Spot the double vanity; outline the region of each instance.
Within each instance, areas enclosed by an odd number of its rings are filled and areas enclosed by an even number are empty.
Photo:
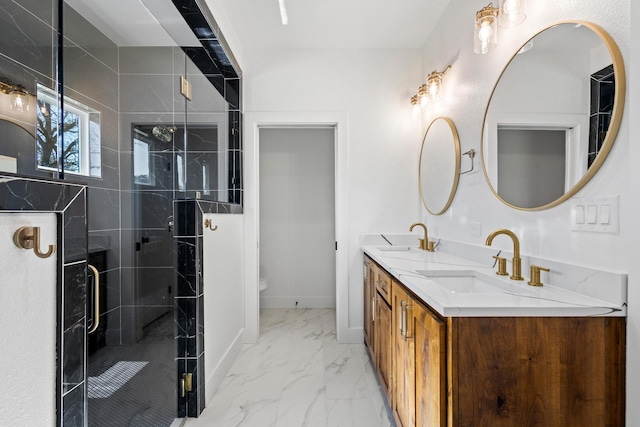
[[[522,258],[523,271],[537,275],[514,281],[512,271],[504,276],[499,258],[515,258],[515,251],[507,256],[500,249],[440,240],[433,252],[370,235],[363,240],[364,264],[364,332],[365,340],[398,427],[429,426],[624,426],[626,275],[528,257]],[[541,264],[550,270],[530,269]]]
[[[599,270],[534,256],[521,256],[518,235],[507,229],[498,229],[487,235],[485,245],[440,240],[429,242],[426,225],[415,223],[424,230],[424,238],[407,240],[400,235],[366,236],[361,243],[364,254],[364,338],[398,427],[513,426],[625,426],[626,274]],[[627,83],[622,56],[614,40],[598,25],[578,20],[554,23],[538,32],[515,52],[494,86],[485,111],[480,146],[463,151],[461,138],[451,118],[437,116],[426,129],[419,160],[419,188],[429,224],[444,224],[445,233],[455,227],[458,238],[468,225],[470,236],[478,236],[485,209],[476,214],[468,201],[460,207],[454,204],[457,187],[475,171],[474,158],[477,150],[489,189],[514,215],[498,211],[490,219],[515,219],[519,214],[528,224],[536,211],[558,207],[588,185],[612,150],[622,118]],[[591,220],[578,207],[571,215],[576,224],[596,224],[597,206],[591,206]],[[543,235],[544,225],[541,220],[537,226],[517,228]],[[609,224],[611,206],[606,205],[603,224]],[[432,219],[450,210],[454,210],[443,220]],[[554,218],[561,225],[563,209]],[[599,231],[590,225],[577,230]],[[576,244],[585,236],[575,235]]]

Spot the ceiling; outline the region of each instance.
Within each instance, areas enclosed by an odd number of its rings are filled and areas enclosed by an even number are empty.
[[[284,27],[281,22],[278,0],[207,0],[211,10],[223,9],[243,49],[260,48],[419,48],[425,43],[431,30],[451,0],[285,0],[290,24]],[[170,0],[64,0],[120,46],[158,46],[174,44],[162,26],[144,5],[167,3],[173,7]]]
[[[278,0],[205,0],[211,5],[214,1],[222,6],[243,48],[418,48],[423,46],[433,28],[451,0],[285,0],[289,21],[287,26],[282,25],[279,11]]]

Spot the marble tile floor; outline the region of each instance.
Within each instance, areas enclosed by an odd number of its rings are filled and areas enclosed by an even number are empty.
[[[246,344],[216,393],[199,418],[186,419],[185,427],[394,427],[364,344],[338,344],[336,340],[335,309],[262,309],[261,314],[261,333],[257,344]]]

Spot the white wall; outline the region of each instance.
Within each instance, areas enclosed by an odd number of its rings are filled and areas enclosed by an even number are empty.
[[[627,257],[629,275],[628,282],[627,352],[627,425],[631,426],[633,422],[640,420],[640,407],[637,403],[637,398],[640,394],[640,343],[640,259],[639,251],[640,233],[640,224],[630,219],[623,247]],[[629,120],[630,135],[629,140],[629,170],[628,191],[632,196],[625,207],[625,214],[627,218],[637,218],[640,207],[640,196],[637,191],[640,186],[640,170],[634,160],[640,156],[640,120]],[[637,74],[640,69],[640,43],[632,43],[630,49],[630,54],[627,61],[629,68],[635,71],[636,77],[631,76],[629,90],[626,117],[637,117],[640,112],[640,86]],[[640,39],[640,4],[633,2],[631,6],[631,39],[636,40]]]
[[[203,252],[204,263],[203,268],[205,347],[205,397],[207,402],[211,399],[242,347],[244,326],[244,235],[244,219],[242,215],[217,214],[204,214],[204,220],[210,220],[213,227],[218,227],[215,231],[205,228],[203,239],[204,243]]]
[[[1,213],[0,218],[0,323],[2,330],[2,343],[0,347],[0,376],[3,382],[0,393],[0,426],[30,425],[47,426],[56,426],[56,306],[57,294],[56,259],[59,254],[59,247],[54,256],[44,259],[39,258],[30,250],[21,249],[15,246],[12,239],[15,231],[22,226],[41,226],[42,249],[46,252],[48,245],[56,243],[57,222],[55,213]]]
[[[437,113],[451,117],[458,128],[463,152],[471,148],[479,149],[484,111],[494,83],[513,52],[532,35],[544,27],[561,20],[586,20],[602,26],[618,44],[625,62],[629,90],[624,118],[615,145],[604,165],[590,183],[578,193],[576,197],[620,196],[620,234],[579,233],[570,231],[570,201],[541,212],[524,212],[511,209],[499,202],[488,188],[481,172],[461,177],[457,194],[449,211],[441,217],[432,217],[424,210],[423,216],[435,236],[482,245],[488,233],[497,228],[510,228],[520,237],[524,254],[606,269],[629,272],[629,305],[627,409],[629,422],[640,420],[640,408],[635,403],[640,392],[639,331],[640,276],[639,257],[640,228],[635,221],[640,207],[638,189],[640,174],[634,157],[640,155],[637,141],[640,134],[640,124],[631,120],[640,111],[635,100],[640,95],[629,64],[639,68],[640,53],[637,44],[630,51],[630,1],[575,0],[558,2],[549,0],[528,1],[528,19],[519,27],[501,32],[497,49],[489,55],[482,56],[473,54],[472,23],[474,12],[487,4],[483,1],[454,1],[423,48],[423,69],[427,70],[452,63],[452,70],[444,77],[443,102]],[[636,41],[640,36],[640,10],[634,4],[632,17]],[[469,222],[480,222],[482,227],[481,237],[470,236]],[[494,245],[507,249],[508,241],[495,241]],[[434,114],[424,116],[424,123],[429,123]]]
[[[267,308],[335,308],[336,282],[335,247],[335,205],[334,128],[299,128],[260,128],[259,160],[260,164],[260,276],[268,280],[268,288],[260,294],[260,306]]]
[[[244,51],[244,70],[245,110],[248,118],[254,113],[279,112],[281,117],[298,115],[302,112],[333,112],[346,116],[346,141],[348,154],[347,164],[348,176],[344,183],[349,189],[348,210],[346,221],[348,234],[347,248],[349,287],[342,297],[348,305],[349,340],[362,340],[362,257],[358,237],[361,233],[375,231],[407,231],[410,224],[418,219],[420,202],[418,194],[418,162],[421,140],[419,121],[411,119],[410,97],[417,89],[421,78],[419,49],[383,49],[361,50],[334,49],[288,50],[265,49]],[[248,201],[244,206],[252,209],[252,202]],[[250,137],[247,129],[247,145]]]
[[[619,235],[572,232],[570,226],[570,202],[541,212],[521,212],[508,207],[497,200],[486,183],[481,168],[477,167],[478,172],[461,177],[457,193],[450,210],[444,216],[436,217],[422,213],[433,234],[453,240],[483,244],[487,234],[497,228],[507,227],[513,230],[521,239],[523,253],[598,267],[626,271],[630,265],[623,245],[629,225],[627,189],[629,137],[627,110],[617,140],[607,160],[597,175],[577,196],[600,196],[621,195],[621,231]],[[484,112],[492,89],[506,63],[521,44],[542,28],[562,20],[587,20],[602,26],[615,39],[628,63],[629,37],[628,1],[607,2],[591,1],[569,1],[557,2],[542,0],[529,3],[528,19],[518,27],[500,32],[498,48],[489,55],[475,55],[473,51],[471,22],[475,11],[484,5],[481,1],[471,3],[459,1],[451,4],[423,49],[423,70],[432,69],[451,63],[453,69],[445,76],[441,103],[436,112],[424,116],[424,123],[429,123],[436,113],[450,117],[457,126],[463,152],[471,148],[479,150]],[[470,236],[469,221],[482,223],[481,237]],[[476,157],[476,165],[480,166],[480,158]],[[504,244],[496,240],[495,245]]]

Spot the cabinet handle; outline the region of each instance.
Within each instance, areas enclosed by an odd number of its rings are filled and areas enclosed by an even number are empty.
[[[401,319],[400,325],[401,335],[406,339],[406,302],[402,301],[401,300],[400,321]]]
[[[403,335],[402,324],[402,306],[403,302],[401,299],[398,304],[398,322],[399,328],[401,335]]]
[[[403,301],[402,308],[402,334],[404,338],[405,342],[407,338],[406,319],[406,311],[407,303]]]
[[[409,327],[410,321],[409,323],[408,318],[409,310],[413,309],[412,308],[412,305],[408,303],[405,304],[404,316],[405,340],[410,339],[414,338],[413,337],[409,332]]]
[[[371,303],[372,304],[371,308],[372,318],[372,322],[376,321],[375,320],[375,315],[376,301],[375,294],[372,298]]]
[[[87,264],[88,267],[94,276],[94,290],[93,313],[93,317],[91,326],[87,333],[90,334],[94,333],[97,329],[99,325],[100,321],[100,283],[99,272],[93,265]]]

